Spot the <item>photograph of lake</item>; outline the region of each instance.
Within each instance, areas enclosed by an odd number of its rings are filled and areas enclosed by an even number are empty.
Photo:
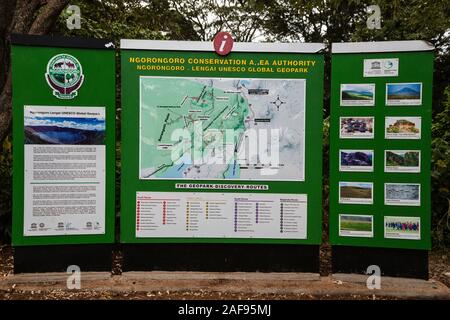
[[[24,124],[25,136],[25,144],[55,144],[78,145],[100,145],[105,144],[105,119],[93,117],[52,117],[30,116],[26,116]]]
[[[387,83],[386,86],[386,105],[390,106],[397,105],[421,105],[422,95],[422,83]]]
[[[341,95],[340,93],[341,101],[341,106],[373,106],[375,102],[375,84],[341,84]]]

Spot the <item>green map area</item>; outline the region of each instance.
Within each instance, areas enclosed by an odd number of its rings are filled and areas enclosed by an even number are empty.
[[[205,171],[202,175],[212,178],[226,178],[227,174],[233,176],[238,175],[239,166],[233,165],[234,170],[229,170],[233,163],[233,159],[222,165],[206,166],[202,164],[205,153],[223,153],[227,144],[232,153],[236,153],[245,128],[245,121],[249,112],[249,106],[247,100],[242,94],[238,81],[232,90],[224,90],[213,86],[209,79],[193,80],[186,78],[173,78],[141,77],[140,86],[141,93],[140,110],[140,179],[165,178],[184,178],[190,170]],[[230,140],[224,132],[229,128],[235,133]],[[200,144],[193,142],[197,136],[201,138]]]

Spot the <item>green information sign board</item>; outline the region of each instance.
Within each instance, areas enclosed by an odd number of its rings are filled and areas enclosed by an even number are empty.
[[[145,243],[311,244],[321,244],[322,188],[322,137],[323,77],[324,61],[321,44],[277,44],[235,43],[231,53],[225,56],[216,54],[212,43],[167,41],[121,40],[122,118],[121,243]]]
[[[115,197],[115,54],[113,45],[102,40],[86,39],[72,39],[43,36],[14,35],[12,39],[13,137],[13,244],[16,248],[26,246],[72,244],[101,244],[114,242]],[[35,258],[42,254],[41,261],[50,248],[39,251],[35,247]],[[76,253],[71,249],[74,258]]]
[[[431,203],[430,198],[430,161],[433,60],[433,47],[424,41],[400,41],[395,42],[345,43],[332,44],[332,60],[330,158],[330,242],[334,245],[413,249],[427,249],[431,248],[430,231]]]

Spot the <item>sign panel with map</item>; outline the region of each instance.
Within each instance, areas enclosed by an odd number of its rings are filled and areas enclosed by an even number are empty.
[[[321,239],[322,115],[323,55],[319,52],[324,46],[315,44],[254,44],[234,43],[232,51],[227,56],[217,55],[211,43],[166,41],[122,40],[122,183],[121,240],[125,243],[184,243],[203,242],[320,244]]]

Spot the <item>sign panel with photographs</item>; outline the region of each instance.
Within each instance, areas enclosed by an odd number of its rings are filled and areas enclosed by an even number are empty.
[[[329,217],[330,242],[334,245],[401,248],[408,249],[429,249],[431,245],[430,227],[431,215],[430,173],[431,115],[433,84],[433,47],[422,41],[347,43],[333,44],[332,53],[330,136],[330,176]]]
[[[84,41],[67,38],[51,38],[35,36],[14,35],[12,39],[13,131],[14,166],[13,189],[13,242],[14,246],[69,244],[98,244],[114,242],[115,198],[115,52],[106,46],[110,41],[88,39]]]

